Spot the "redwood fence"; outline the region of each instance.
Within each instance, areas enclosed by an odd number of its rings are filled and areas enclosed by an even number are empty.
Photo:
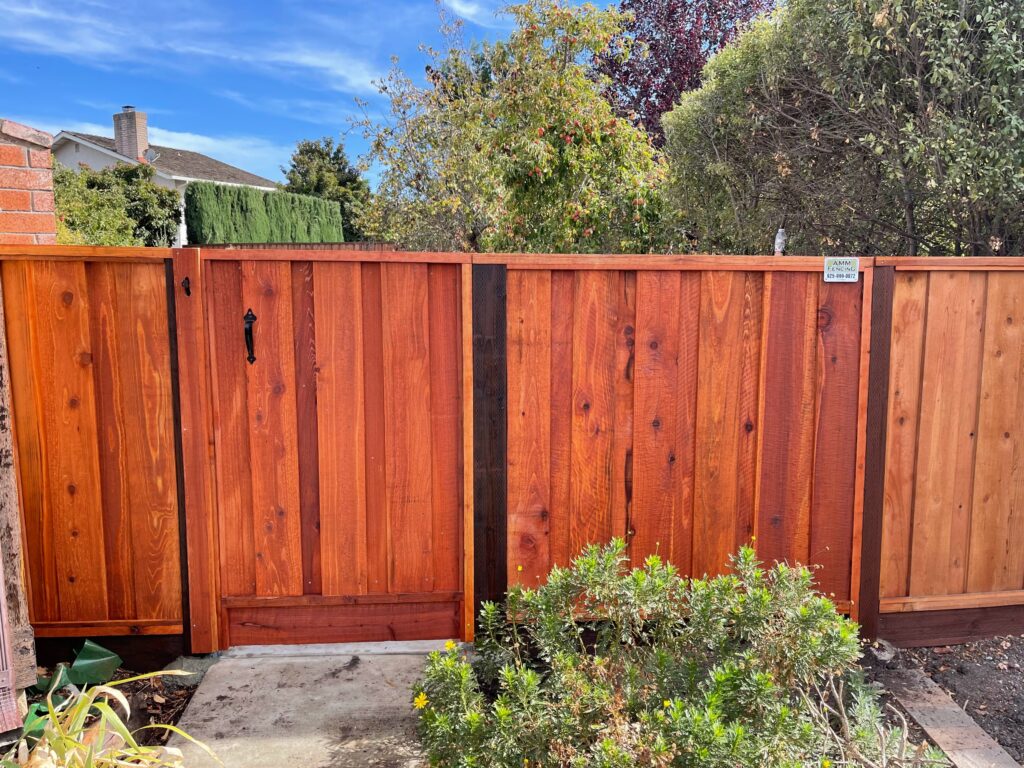
[[[106,249],[4,246],[0,258],[32,621],[39,636],[184,634],[197,653],[237,644],[472,636],[474,607],[514,583],[533,584],[588,543],[623,536],[635,563],[656,552],[690,575],[720,572],[738,546],[753,541],[762,559],[815,564],[819,588],[875,633],[902,643],[946,642],[995,631],[1024,631],[1024,337],[1024,265],[1013,259],[862,259],[858,283],[825,283],[820,259],[793,257],[475,255],[322,248]]]

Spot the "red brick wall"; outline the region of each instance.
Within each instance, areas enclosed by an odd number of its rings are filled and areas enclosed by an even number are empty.
[[[53,139],[49,134],[6,120],[0,120],[0,244],[43,244],[56,242],[52,171],[50,147]]]

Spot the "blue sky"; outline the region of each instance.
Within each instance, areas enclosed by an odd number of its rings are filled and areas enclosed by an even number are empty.
[[[419,78],[425,61],[417,46],[440,43],[438,8],[433,0],[219,0],[215,3],[191,0],[0,0],[0,116],[53,132],[65,129],[112,135],[111,115],[127,103],[149,114],[150,142],[202,152],[276,180],[298,139],[343,135],[351,158],[365,150],[363,138],[349,130],[349,119],[358,113],[355,98],[367,99],[371,115],[383,107],[372,82],[386,73],[395,55],[404,69]],[[492,37],[507,28],[507,20],[496,15],[501,0],[443,0],[449,11],[464,20],[466,38]]]

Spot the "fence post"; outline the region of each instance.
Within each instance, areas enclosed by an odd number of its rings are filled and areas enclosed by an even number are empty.
[[[871,297],[870,334],[865,459],[859,591],[859,620],[864,638],[871,639],[877,637],[879,622],[879,598],[883,521],[886,447],[894,278],[894,266],[875,266],[873,272],[873,285]]]
[[[474,450],[473,455],[474,491],[475,609],[479,609],[479,602],[502,600],[507,587],[506,551],[507,489],[506,485],[507,429],[506,411],[507,393],[506,352],[506,268],[502,265],[473,265],[472,331],[473,337]]]
[[[217,541],[212,444],[212,427],[209,389],[208,352],[203,304],[204,298],[201,255],[199,249],[175,249],[173,257],[173,292],[179,366],[181,465],[184,486],[185,536],[187,547],[188,620],[190,649],[192,653],[207,653],[221,648],[219,633],[219,603]]]

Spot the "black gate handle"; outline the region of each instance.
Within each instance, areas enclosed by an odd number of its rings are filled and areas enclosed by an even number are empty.
[[[254,352],[254,346],[253,325],[257,318],[250,307],[244,317],[244,334],[247,351],[247,361],[252,365],[256,360]]]

